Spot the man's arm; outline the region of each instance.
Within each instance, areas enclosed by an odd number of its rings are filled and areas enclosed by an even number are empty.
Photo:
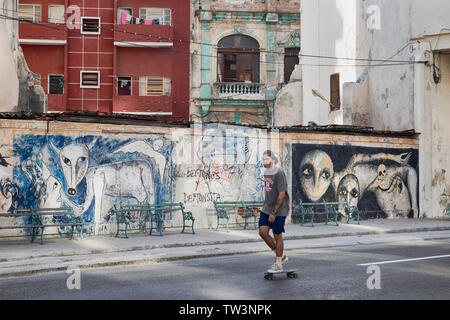
[[[287,192],[283,191],[279,193],[277,203],[275,206],[275,207],[272,213],[276,215],[278,211],[281,206],[286,194],[286,193]]]

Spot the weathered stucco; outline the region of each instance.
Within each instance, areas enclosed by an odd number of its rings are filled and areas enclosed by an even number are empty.
[[[196,228],[215,228],[217,222],[212,201],[263,200],[263,179],[262,152],[268,148],[274,151],[287,175],[294,222],[298,214],[298,198],[313,201],[339,199],[337,192],[341,178],[354,174],[361,183],[360,206],[365,216],[391,217],[412,215],[417,206],[417,186],[418,160],[417,144],[415,138],[404,138],[316,133],[284,133],[244,127],[216,124],[183,128],[78,123],[50,121],[1,120],[0,152],[2,159],[0,167],[0,212],[13,211],[18,208],[41,207],[72,207],[77,215],[82,215],[85,221],[93,223],[98,233],[111,233],[115,231],[114,217],[109,210],[114,204],[128,203],[183,202],[196,218]],[[311,193],[300,184],[301,179],[308,179],[301,167],[312,152],[327,154],[330,168],[321,192]],[[166,215],[166,227],[180,227],[182,223],[181,214]],[[1,235],[25,235],[24,230],[2,230]],[[1,223],[20,223],[19,219],[2,219]],[[377,173],[383,169],[384,180],[380,180]],[[231,223],[236,223],[237,216],[233,213]],[[443,215],[436,211],[435,216]]]
[[[191,20],[193,26],[191,48],[192,55],[191,60],[191,101],[190,112],[192,121],[219,121],[273,126],[272,112],[277,94],[282,86],[284,74],[284,48],[298,47],[300,27],[299,18],[299,1],[268,1],[264,2],[253,0],[225,0],[217,1],[204,0],[192,2]],[[259,82],[254,82],[258,87],[258,92],[250,94],[235,92],[228,94],[219,91],[215,85],[221,82],[218,78],[218,44],[221,39],[232,35],[243,35],[248,36],[256,40],[259,46]]]

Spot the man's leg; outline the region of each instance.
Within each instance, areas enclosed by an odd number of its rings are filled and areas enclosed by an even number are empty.
[[[276,249],[276,245],[275,241],[269,234],[270,227],[268,226],[260,226],[259,229],[259,234],[260,236],[270,248],[271,250],[275,250]]]
[[[284,244],[283,240],[282,233],[278,234],[274,234],[276,246],[276,254],[277,258],[281,258],[283,255],[284,248]]]

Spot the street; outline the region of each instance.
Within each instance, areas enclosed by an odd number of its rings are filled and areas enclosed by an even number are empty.
[[[299,268],[297,279],[290,279],[283,275],[277,275],[275,280],[264,280],[263,273],[274,260],[272,253],[249,254],[132,266],[115,267],[83,270],[71,270],[67,272],[15,278],[0,279],[0,299],[100,299],[211,300],[251,300],[278,299],[282,300],[327,299],[377,300],[406,299],[450,299],[450,240],[417,241],[378,245],[362,245],[317,249],[289,250],[289,240],[285,244],[289,259],[284,268]]]

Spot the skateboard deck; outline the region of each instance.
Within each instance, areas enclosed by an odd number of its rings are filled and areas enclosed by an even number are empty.
[[[297,269],[289,269],[287,270],[282,271],[284,272],[275,273],[265,272],[264,274],[264,278],[267,280],[272,280],[274,279],[274,275],[279,274],[287,274],[285,275],[289,278],[297,278],[299,274],[295,273],[299,270]]]

